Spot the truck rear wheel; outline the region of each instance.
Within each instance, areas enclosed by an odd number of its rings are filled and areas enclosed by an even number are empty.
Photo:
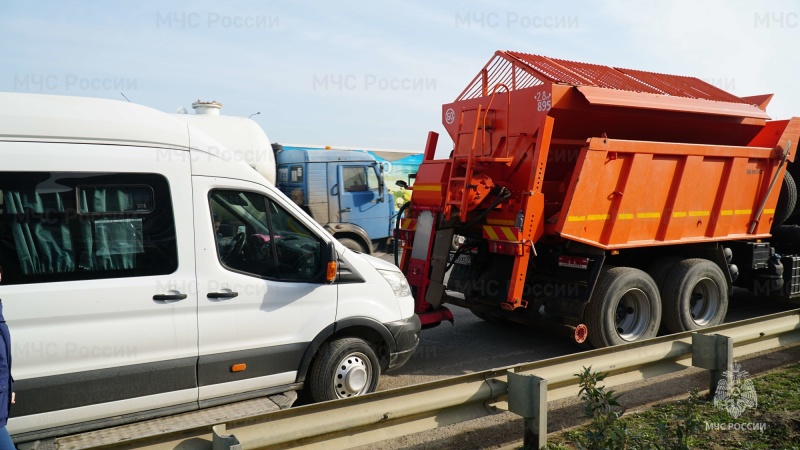
[[[647,270],[647,272],[655,282],[663,302],[663,294],[667,278],[672,271],[682,259],[680,256],[666,256],[655,261]],[[659,328],[659,334],[667,334],[668,332],[662,322]],[[662,321],[663,323],[663,313],[662,315]],[[663,311],[663,304],[662,306],[662,313]]]
[[[648,274],[638,269],[626,267],[605,268],[601,274],[585,312],[585,322],[588,329],[588,339],[593,347],[598,348],[633,342],[655,337],[659,328],[661,317],[661,305],[658,290],[654,281]]]
[[[659,259],[648,268],[647,272],[652,278],[660,292],[663,290],[668,276],[678,263],[682,261],[682,258],[677,256],[668,256]]]
[[[663,295],[663,319],[665,328],[671,333],[676,333],[698,329],[721,324],[727,312],[728,304],[728,288],[726,278],[718,265],[708,260],[697,258],[682,260],[670,274],[666,280]]]
[[[380,364],[374,351],[368,343],[358,338],[341,338],[325,344],[320,349],[319,355],[311,366],[305,388],[312,401],[318,402],[352,397],[374,392],[377,386],[380,375]]]

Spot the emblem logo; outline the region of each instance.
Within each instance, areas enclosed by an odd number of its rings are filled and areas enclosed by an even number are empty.
[[[723,377],[718,383],[713,402],[715,407],[726,410],[735,420],[742,415],[747,408],[757,408],[757,395],[752,381],[746,378],[750,374],[746,371],[742,370],[740,364],[734,364],[733,370],[724,372]]]
[[[454,122],[455,118],[455,113],[453,109],[452,108],[448,108],[445,113],[445,120],[447,124],[451,124]]]

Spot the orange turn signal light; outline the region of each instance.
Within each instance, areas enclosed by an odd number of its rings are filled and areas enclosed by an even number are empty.
[[[246,364],[244,363],[238,363],[240,364],[235,364],[232,366],[231,367],[231,371],[234,372],[240,372],[246,370]]]
[[[337,262],[335,261],[329,261],[327,265],[326,275],[326,279],[328,283],[332,283],[335,279],[337,274]]]

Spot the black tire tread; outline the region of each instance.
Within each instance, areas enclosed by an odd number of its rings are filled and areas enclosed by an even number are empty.
[[[787,169],[784,173],[784,179],[781,186],[780,195],[776,204],[772,228],[776,228],[782,225],[795,213],[795,209],[797,205],[797,201],[798,193],[796,184],[794,179]]]
[[[667,256],[659,259],[649,267],[646,271],[655,282],[659,290],[662,291],[668,276],[675,267],[683,258],[676,256]]]
[[[338,241],[346,247],[352,250],[360,252],[366,254],[368,253],[367,249],[361,243],[356,240],[350,238],[346,238],[337,238]]]
[[[719,278],[716,283],[722,291],[720,295],[721,303],[718,313],[718,317],[702,327],[708,327],[720,324],[724,319],[728,305],[728,294],[726,277],[718,265],[709,260],[698,258],[690,258],[680,262],[670,274],[666,282],[666,287],[662,297],[663,301],[662,323],[668,333],[678,333],[702,328],[692,322],[688,323],[682,317],[682,311],[683,305],[680,304],[680,295],[687,287],[687,276],[699,266],[704,265],[708,266],[710,270],[715,272]]]
[[[354,350],[362,352],[371,360],[373,368],[373,379],[368,392],[374,392],[377,386],[381,370],[380,363],[371,346],[365,341],[359,338],[347,337],[324,343],[318,351],[318,355],[310,368],[304,388],[313,402],[332,400],[337,398],[330,385],[330,370],[341,356],[350,351],[350,347],[358,347]]]
[[[609,292],[618,280],[628,275],[634,274],[640,278],[647,279],[651,282],[654,293],[658,296],[658,289],[654,282],[646,272],[632,267],[614,267],[608,266],[603,268],[600,275],[584,314],[585,323],[588,329],[588,341],[595,348],[601,348],[620,344],[625,342],[609,339],[603,331],[605,311],[607,307],[607,297]],[[659,323],[655,323],[650,330],[642,339],[648,339],[656,336],[658,329]],[[657,309],[655,322],[660,322],[660,301],[656,301],[650,307]]]

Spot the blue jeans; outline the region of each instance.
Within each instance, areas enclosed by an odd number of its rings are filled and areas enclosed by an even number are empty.
[[[16,448],[12,441],[8,432],[5,426],[0,427],[0,450],[16,450]]]

